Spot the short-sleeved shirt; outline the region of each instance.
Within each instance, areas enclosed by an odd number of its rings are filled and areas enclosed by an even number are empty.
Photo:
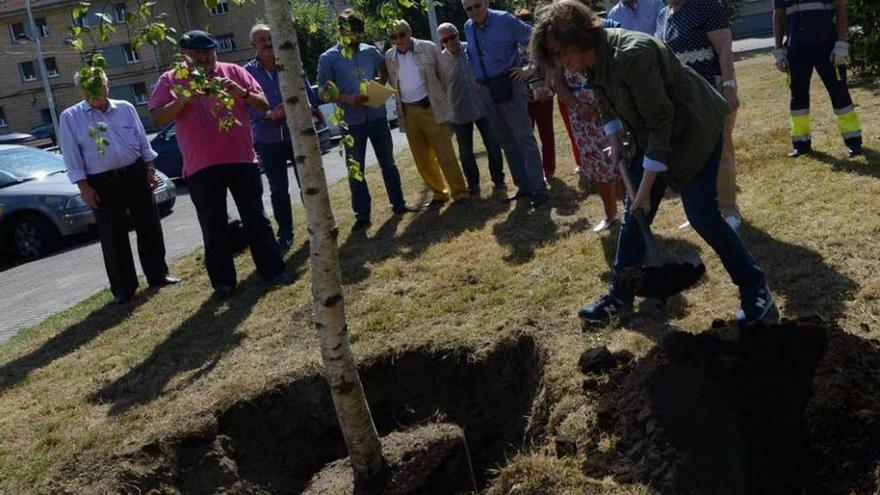
[[[339,44],[327,50],[318,59],[318,86],[322,87],[329,81],[333,81],[342,95],[359,94],[361,82],[373,80],[385,69],[385,58],[375,46],[360,43],[358,49],[354,51],[351,58],[346,58],[343,54],[343,46]],[[384,105],[376,108],[364,105],[352,105],[337,103],[343,109],[345,121],[349,126],[366,124],[375,120],[386,118],[386,110]]]
[[[452,55],[447,49],[442,52],[443,56],[449,58],[451,74],[450,79],[449,98],[453,113],[452,123],[461,124],[473,122],[485,116],[486,112],[483,99],[479,95],[479,90],[472,70],[468,60],[467,43],[462,42],[462,51],[457,57]]]
[[[656,32],[657,19],[666,4],[661,0],[636,0],[635,4],[635,10],[626,5],[623,0],[620,0],[617,5],[610,9],[606,17],[619,23],[619,27],[630,30],[637,31],[652,35]]]
[[[108,98],[108,106],[104,112],[94,108],[88,102],[83,101],[66,109],[61,115],[59,121],[60,146],[69,179],[73,183],[86,179],[87,175],[98,174],[130,165],[139,159],[152,162],[158,154],[152,149],[139,116],[133,105],[127,101]],[[98,134],[108,141],[105,153],[100,152],[94,138],[88,134],[93,129],[99,128],[103,124],[107,130]]]
[[[832,0],[773,0],[774,9],[786,9],[786,38],[785,43],[786,47],[799,46],[809,46],[830,43],[837,40],[836,11]]]
[[[656,37],[664,41],[678,57],[684,63],[701,75],[714,86],[717,78],[721,76],[721,71],[719,59],[706,33],[730,27],[730,23],[723,6],[719,0],[687,0],[673,13],[669,7],[664,8],[658,19]]]
[[[478,80],[483,80],[507,74],[509,70],[521,64],[520,53],[520,46],[528,44],[532,33],[532,27],[514,16],[508,12],[489,9],[483,26],[478,26],[470,19],[465,23],[464,30],[468,42],[467,49],[470,63]]]
[[[175,118],[176,133],[183,160],[183,177],[188,177],[203,169],[214,165],[236,163],[257,163],[257,158],[254,149],[250,118],[247,109],[247,104],[243,99],[235,98],[231,114],[239,121],[226,131],[220,129],[218,116],[223,117],[227,109],[216,106],[217,101],[216,97],[196,96],[189,101]],[[217,62],[214,70],[210,75],[214,77],[225,77],[235,82],[253,94],[263,95],[262,89],[256,80],[242,67],[229,63]],[[185,85],[188,81],[175,78],[173,69],[164,73],[160,76],[149,102],[149,107],[151,111],[166,105],[176,98],[172,93],[176,85]]]

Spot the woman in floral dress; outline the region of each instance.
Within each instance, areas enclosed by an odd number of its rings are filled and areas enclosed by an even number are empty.
[[[586,179],[596,184],[605,212],[605,218],[592,228],[595,233],[610,229],[617,220],[617,202],[615,191],[620,179],[620,172],[604,150],[607,146],[601,122],[599,109],[587,80],[582,74],[573,74],[564,69],[564,84],[555,84],[560,101],[565,103],[571,125],[571,133],[573,149],[577,155],[578,172]]]

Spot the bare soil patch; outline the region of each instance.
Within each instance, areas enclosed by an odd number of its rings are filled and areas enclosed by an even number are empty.
[[[613,448],[603,452],[587,452],[582,468],[587,476],[600,477],[612,474],[621,483],[644,483],[663,493],[683,495],[694,493],[733,494],[877,494],[880,445],[880,349],[876,343],[844,332],[817,319],[785,322],[779,325],[743,330],[723,324],[701,334],[671,333],[643,358],[617,368],[597,390],[585,392],[597,401],[598,420],[592,437],[596,445],[603,436],[617,439]]]

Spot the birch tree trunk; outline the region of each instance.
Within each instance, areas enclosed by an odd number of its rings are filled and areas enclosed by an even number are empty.
[[[295,142],[295,153],[307,217],[310,240],[310,275],[315,323],[319,336],[325,377],[329,384],[338,419],[350,456],[356,480],[368,484],[383,473],[385,466],[379,439],[362,387],[351,350],[344,310],[337,241],[338,231],[330,204],[319,144],[312,120],[303,80],[303,67],[289,0],[264,0],[268,22],[271,28],[278,72],[284,101],[287,123]]]

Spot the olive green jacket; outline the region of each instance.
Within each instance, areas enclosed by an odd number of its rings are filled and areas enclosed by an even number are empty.
[[[611,28],[605,29],[598,47],[595,65],[585,72],[597,97],[606,125],[617,119],[633,134],[637,145],[649,159],[665,164],[668,168],[665,178],[672,186],[679,187],[695,176],[706,163],[721,136],[728,107],[723,97],[698,74],[684,65],[666,45],[653,37],[637,32]]]

